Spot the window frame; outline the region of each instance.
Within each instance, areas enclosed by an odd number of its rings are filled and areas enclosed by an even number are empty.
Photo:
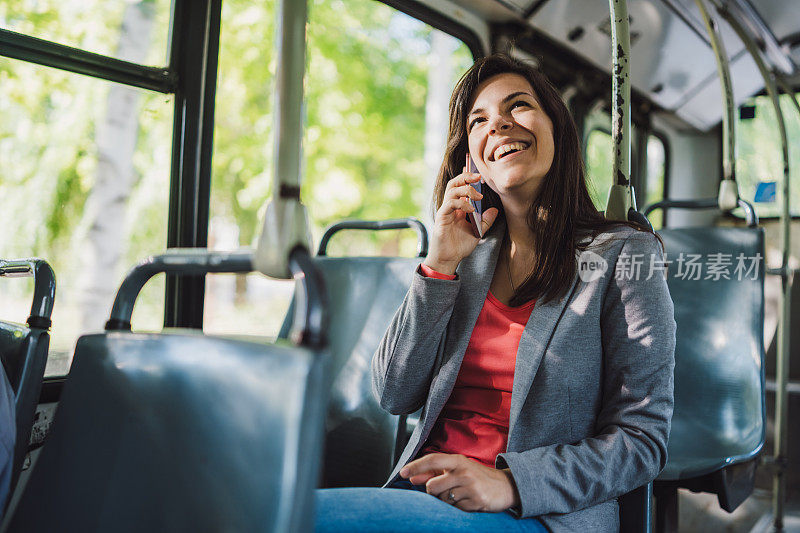
[[[651,129],[646,132],[648,137],[653,136],[661,142],[664,153],[664,179],[662,200],[670,198],[669,193],[671,178],[671,148],[669,143],[669,139],[665,132],[655,129]],[[662,210],[662,228],[668,228],[668,210]],[[646,199],[647,194],[646,186],[643,194]],[[642,210],[646,205],[646,204],[641,206]]]
[[[139,88],[168,94],[174,92],[177,81],[172,71],[168,68],[150,67],[91,52],[0,28],[0,56],[54,68]]]
[[[751,102],[754,107],[758,107],[754,99],[768,96],[766,89],[762,90],[750,96],[744,103],[740,104],[737,108],[736,118],[737,122],[741,121],[739,112],[741,108]],[[769,221],[773,222],[781,220],[781,215],[760,215],[757,210],[758,202],[750,201],[756,214],[759,223]],[[745,215],[736,213],[733,210],[722,214],[723,217],[744,222],[746,219]],[[800,212],[792,214],[792,207],[790,204],[790,212],[788,217],[790,221],[800,220]],[[782,187],[783,175],[776,182],[776,187]],[[794,91],[794,98],[800,98],[800,88]],[[719,182],[721,183],[724,177],[721,169]],[[781,90],[778,96],[779,98],[787,94]],[[791,151],[792,141],[787,138],[788,145]],[[738,189],[739,185],[738,169],[736,179]],[[791,186],[792,182],[791,175],[789,180],[790,188],[790,196],[791,194]],[[751,119],[746,120],[757,120],[759,116],[756,115]],[[720,148],[722,144],[722,139],[720,135]],[[738,131],[738,123],[737,125],[737,133]],[[777,148],[780,150],[780,146]]]
[[[426,5],[416,0],[376,0],[382,3],[453,37],[463,42],[471,52],[474,60],[478,60],[486,55],[479,36],[476,32],[467,26],[459,23]]]
[[[216,81],[221,21],[221,0],[174,0],[171,7],[168,58],[168,65],[164,67],[149,67],[0,28],[0,56],[23,61],[134,87],[174,95],[174,110],[167,237],[166,247],[206,247],[208,239]],[[205,276],[182,276],[168,275],[166,282],[164,327],[202,328],[205,293]],[[462,41],[476,59],[485,56],[481,40],[474,30],[415,0],[377,0],[389,6]],[[64,376],[45,377],[46,383],[55,385],[64,381]],[[201,50],[197,50],[197,43],[201,43]]]
[[[170,180],[167,247],[205,247],[207,243],[212,139],[221,7],[221,0],[174,0],[170,13],[169,64],[166,68],[148,67],[6,30],[0,29],[0,55],[11,58],[126,85],[174,95],[174,109]],[[164,325],[191,327],[202,323],[204,287],[204,276],[167,276]],[[56,376],[45,381],[59,381],[65,378]],[[201,52],[197,51],[196,43],[201,43]]]

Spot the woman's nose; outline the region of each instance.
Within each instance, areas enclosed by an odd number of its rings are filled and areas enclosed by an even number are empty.
[[[512,125],[512,121],[500,113],[491,119],[490,126],[490,132],[493,133],[510,129]]]

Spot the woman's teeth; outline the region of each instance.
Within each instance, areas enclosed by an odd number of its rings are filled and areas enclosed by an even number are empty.
[[[501,146],[496,149],[492,157],[496,160],[511,152],[524,150],[529,146],[524,143],[520,142],[513,142]]]

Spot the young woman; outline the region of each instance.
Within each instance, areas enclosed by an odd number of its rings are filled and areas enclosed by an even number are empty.
[[[576,128],[560,96],[540,72],[507,56],[497,54],[478,61],[460,80],[451,99],[449,139],[435,191],[436,211],[431,248],[373,358],[373,385],[382,406],[393,414],[407,414],[423,408],[420,420],[386,486],[395,490],[362,488],[318,490],[317,531],[545,531],[616,531],[619,527],[617,497],[652,480],[664,466],[672,411],[675,328],[673,308],[664,277],[660,242],[653,233],[631,224],[608,221],[594,208],[587,190]],[[482,214],[483,239],[474,234],[467,217],[474,210],[469,198],[492,206]],[[479,172],[467,173],[468,154]],[[470,184],[482,181],[483,197]]]

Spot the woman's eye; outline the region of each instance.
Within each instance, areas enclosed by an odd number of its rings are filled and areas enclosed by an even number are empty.
[[[480,121],[485,120],[481,117],[480,117],[473,119],[469,124],[469,129],[472,129],[473,126]]]
[[[511,109],[513,109],[519,106],[531,107],[529,106],[531,105],[524,101],[516,101],[511,105]]]

